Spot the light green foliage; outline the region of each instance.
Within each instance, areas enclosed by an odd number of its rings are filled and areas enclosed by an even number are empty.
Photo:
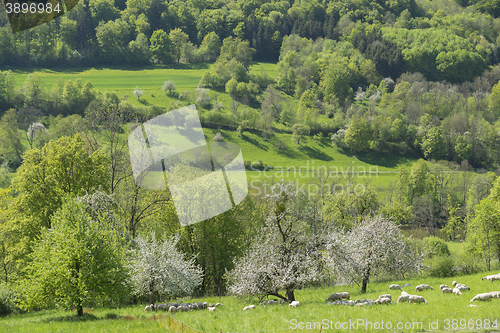
[[[10,102],[13,97],[14,93],[15,82],[14,77],[10,71],[0,71],[0,108],[7,106]]]
[[[148,64],[149,62],[150,56],[149,43],[148,39],[146,35],[141,33],[137,35],[135,40],[131,41],[128,45],[127,61],[128,61],[132,64]]]
[[[437,127],[432,127],[427,133],[422,143],[422,149],[425,157],[429,159],[440,160],[445,157],[445,149],[444,140],[441,128]]]
[[[449,204],[448,213],[449,216],[446,225],[440,230],[451,240],[456,239],[456,232],[465,229],[465,223],[464,216],[462,216],[462,210],[459,202],[453,202],[453,201],[450,195],[448,195],[448,200]]]
[[[345,136],[344,141],[348,148],[355,152],[359,152],[368,149],[370,146],[370,141],[372,138],[372,129],[370,123],[366,119],[362,118],[353,118],[346,132]]]
[[[66,195],[74,196],[81,196],[100,188],[106,189],[108,181],[107,170],[107,160],[101,152],[96,152],[89,156],[85,148],[85,144],[82,138],[78,135],[72,139],[65,137],[50,142],[41,148],[33,148],[24,155],[23,163],[19,169],[13,181],[14,190],[18,193],[14,204],[16,213],[14,221],[21,244],[25,251],[29,249],[29,242],[39,235],[43,228],[49,228],[52,215],[61,207],[63,199]]]
[[[380,208],[380,212],[383,217],[390,218],[397,223],[401,225],[407,225],[411,217],[411,206],[406,205],[399,201],[393,201]]]
[[[358,187],[350,183],[350,186],[345,190],[339,193],[333,193],[326,196],[323,203],[323,211],[326,221],[338,227],[349,229],[354,225],[367,217],[371,216],[378,208],[379,204],[378,193],[374,188],[370,187],[360,186]]]
[[[42,76],[38,73],[30,73],[27,77],[23,84],[23,92],[25,96],[25,106],[33,106],[37,108],[41,108],[43,103],[45,103],[46,97],[46,93],[44,83]]]
[[[432,191],[433,176],[431,173],[426,161],[421,159],[412,165],[410,172],[403,170],[399,171],[398,180],[396,186],[402,200],[408,204],[412,204],[414,199],[429,193]]]
[[[28,265],[24,273],[25,278],[21,284],[20,293],[20,301],[22,306],[27,309],[34,309],[58,306],[63,307],[77,307],[79,317],[83,314],[83,306],[90,303],[99,304],[104,301],[117,300],[126,293],[126,280],[127,276],[124,264],[124,243],[119,233],[110,226],[105,219],[91,217],[84,204],[78,199],[66,198],[60,209],[52,218],[52,229],[44,229],[30,257],[32,261]]]
[[[475,211],[474,215],[467,227],[467,240],[469,241],[474,252],[485,260],[487,268],[490,269],[491,261],[495,258],[500,260],[500,178],[497,178],[489,196],[481,201],[474,209]]]
[[[100,48],[101,53],[104,61],[113,64],[118,64],[122,63],[126,56],[125,51],[129,41],[128,37],[130,33],[130,27],[128,23],[121,19],[117,19],[114,21],[109,21],[105,23],[102,20],[96,28],[96,35]]]
[[[182,48],[184,44],[186,44],[189,40],[189,39],[188,35],[178,28],[174,28],[176,29],[171,30],[169,34],[169,37],[172,42],[172,53],[175,60],[176,60],[178,64],[180,61]]]
[[[216,60],[220,53],[221,43],[218,35],[214,32],[210,32],[204,37],[199,49],[198,50],[198,54],[203,61],[207,61],[211,62]]]
[[[11,109],[4,114],[0,120],[0,156],[2,163],[10,163],[17,167],[21,163],[22,159],[22,155],[24,151],[24,148],[21,142],[21,134],[19,131],[19,127],[15,110]]]
[[[450,252],[446,243],[446,242],[439,238],[434,236],[430,237],[428,237],[424,238],[423,245],[425,254],[427,258],[431,258],[441,256],[449,256]]]
[[[152,55],[158,60],[164,63],[169,63],[172,59],[173,45],[171,40],[166,32],[161,29],[154,31],[150,39],[150,50]]]
[[[293,125],[293,139],[298,143],[296,144],[300,144],[301,139],[304,139],[310,132],[310,127],[306,125],[300,123]]]
[[[89,0],[88,5],[90,9],[95,26],[97,26],[101,21],[105,22],[119,18],[119,10],[116,8],[113,0]]]

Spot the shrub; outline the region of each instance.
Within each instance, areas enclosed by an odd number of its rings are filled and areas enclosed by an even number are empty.
[[[429,268],[429,272],[430,276],[443,278],[444,277],[450,277],[455,275],[453,258],[450,256],[437,256],[432,259],[431,264]]]
[[[432,258],[438,256],[450,256],[450,252],[448,246],[445,241],[437,237],[433,236],[432,237],[428,237],[424,238],[424,252],[428,258]]]
[[[9,287],[4,284],[0,284],[0,316],[4,316],[8,315],[12,313],[19,313],[20,311],[15,302],[15,297],[14,293]]]
[[[258,161],[251,163],[251,167],[252,169],[261,170],[265,167],[264,166],[261,160],[258,160]]]
[[[250,170],[252,162],[249,160],[244,160],[244,163],[245,169]]]

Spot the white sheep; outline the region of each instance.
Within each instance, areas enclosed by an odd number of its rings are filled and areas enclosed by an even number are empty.
[[[405,302],[409,300],[409,296],[411,295],[402,295],[398,297],[397,302],[398,303],[400,303]]]
[[[432,289],[433,291],[433,287],[430,286],[426,284],[421,284],[416,286],[416,291],[421,291],[429,289]]]
[[[224,306],[223,305],[222,303],[216,303],[215,307],[216,305],[216,307],[220,306]]]
[[[480,301],[490,301],[493,297],[491,293],[480,293],[482,294],[477,294],[470,302],[472,303],[477,300]]]
[[[441,290],[443,294],[448,293],[453,293],[453,290],[451,288],[447,287],[443,288]]]
[[[493,298],[500,298],[500,291],[491,291],[490,294],[491,294]]]
[[[389,287],[390,290],[401,290],[401,286],[400,286],[396,284],[391,284]]]
[[[333,300],[331,301],[340,300],[342,299],[342,293],[334,293],[330,295],[326,300],[326,301]]]
[[[454,287],[460,290],[461,291],[466,291],[470,290],[470,288],[466,286],[462,285],[457,285],[459,286]]]
[[[216,307],[208,307],[208,311],[211,312],[215,312],[216,311]]]
[[[346,299],[349,300],[350,298],[350,293],[348,292],[342,292],[340,293],[342,298],[342,299]]]
[[[452,286],[455,287],[463,287],[468,288],[469,291],[470,289],[470,288],[464,284],[460,283],[456,282],[458,281],[453,281]]]
[[[255,308],[255,305],[250,305],[245,307],[244,306],[243,311],[250,310]]]
[[[203,302],[203,307],[206,308],[208,307],[208,303],[207,302]]]
[[[415,295],[411,295],[409,298],[409,302],[410,304],[415,303],[423,303],[428,304],[426,300],[421,296]]]
[[[177,311],[177,308],[174,306],[170,306],[168,310],[168,312],[172,312],[170,313],[175,312]]]
[[[152,311],[154,307],[154,306],[155,305],[151,304],[146,306],[145,307],[144,311]]]
[[[389,294],[382,294],[384,295],[380,295],[379,298],[388,298],[392,300],[392,296]]]
[[[492,275],[488,275],[488,276],[482,278],[482,280],[490,280],[492,282],[496,280],[500,280],[500,273]]]
[[[291,307],[295,308],[300,305],[300,302],[298,301],[292,301],[289,305],[289,307]]]
[[[461,290],[455,287],[454,289],[453,287],[452,293],[455,295],[462,295],[461,291],[459,291]]]
[[[443,288],[449,288],[449,286],[444,284],[441,284],[440,287],[441,291]]]
[[[374,304],[390,304],[392,302],[390,298],[386,297],[379,297],[378,299],[374,301]]]
[[[404,296],[410,296],[410,294],[405,291],[401,291],[401,295]]]

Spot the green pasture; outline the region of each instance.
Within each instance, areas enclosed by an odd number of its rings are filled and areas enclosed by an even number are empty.
[[[318,322],[340,323],[364,320],[356,329],[323,329],[322,332],[366,332],[381,331],[414,332],[447,331],[470,332],[499,331],[492,326],[495,321],[500,327],[500,299],[494,299],[489,302],[476,302],[477,307],[469,307],[470,301],[476,294],[500,289],[500,282],[481,281],[481,277],[494,272],[485,273],[449,278],[430,278],[418,277],[396,281],[377,281],[373,279],[368,285],[368,293],[361,294],[359,285],[320,287],[314,287],[296,291],[295,297],[302,304],[294,309],[286,305],[258,306],[258,299],[246,300],[239,300],[231,296],[198,298],[178,300],[186,302],[203,301],[224,304],[211,313],[205,310],[182,313],[173,313],[173,317],[196,329],[209,333],[226,332],[246,332],[267,331],[294,332],[294,325]],[[145,313],[143,304],[120,308],[99,308],[94,310],[88,320],[78,321],[74,312],[59,310],[44,311],[25,314],[8,316],[0,319],[0,331],[5,332],[126,332],[167,332],[158,322],[145,320],[131,321],[120,319],[108,319],[111,315],[124,316],[130,315],[146,319],[156,313]],[[333,292],[349,291],[352,299],[376,299],[379,295],[388,293],[392,295],[393,305],[374,305],[370,307],[358,307],[342,305],[326,305],[325,299]],[[399,291],[389,290],[389,285],[393,283],[402,285],[408,282],[412,285],[403,289],[411,294],[422,295],[429,304],[420,304],[396,303]],[[472,288],[461,296],[442,294],[439,288],[440,283],[451,286],[453,279]],[[380,325],[382,321],[393,324],[393,329],[370,329],[369,323]],[[415,286],[422,283],[428,284],[435,289],[416,293]],[[251,304],[257,305],[255,309],[243,312],[243,307]],[[405,325],[414,325],[410,328],[395,329],[399,322]],[[428,326],[437,321],[438,325],[437,330]],[[485,329],[485,324],[489,320],[489,329]],[[319,332],[318,327],[313,332]]]

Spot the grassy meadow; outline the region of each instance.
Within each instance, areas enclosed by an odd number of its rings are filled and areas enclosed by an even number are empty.
[[[302,304],[295,309],[283,304],[265,307],[257,305],[259,300],[238,300],[232,296],[183,299],[184,302],[202,301],[225,304],[212,313],[205,310],[182,313],[174,313],[172,316],[193,328],[205,332],[246,332],[267,331],[294,332],[301,321],[305,326],[309,323],[328,322],[339,323],[360,321],[356,329],[325,329],[321,331],[367,332],[376,331],[392,331],[385,326],[381,329],[370,328],[370,322],[374,325],[391,322],[394,331],[402,332],[431,331],[458,331],[463,332],[498,331],[500,328],[484,329],[485,321],[496,322],[500,326],[500,299],[494,299],[490,302],[476,302],[477,307],[469,307],[470,300],[478,293],[500,290],[500,282],[481,281],[481,277],[492,273],[481,273],[473,275],[448,278],[428,278],[418,277],[397,281],[370,281],[366,295],[361,293],[358,285],[309,288],[296,291],[296,298]],[[143,320],[132,321],[121,319],[108,319],[113,315],[124,316],[130,315],[146,319],[157,313],[145,313],[144,304],[120,308],[97,308],[83,320],[76,320],[74,312],[59,310],[44,311],[6,317],[0,319],[0,331],[4,332],[125,332],[148,332],[167,331],[159,322]],[[392,295],[393,305],[374,305],[370,307],[354,307],[343,305],[326,305],[325,299],[333,292],[349,291],[352,299],[376,299],[379,295],[388,293]],[[395,304],[400,292],[388,290],[391,283],[402,284],[409,282],[411,286],[402,288],[411,294],[422,295],[429,304]],[[454,279],[472,288],[461,296],[442,294],[439,288],[440,283],[450,285]],[[422,283],[428,284],[435,289],[415,293],[415,286]],[[249,311],[243,311],[243,307],[255,303],[257,308]],[[413,326],[397,330],[398,323]],[[429,324],[438,322],[437,330]],[[317,327],[309,332],[320,332]]]

